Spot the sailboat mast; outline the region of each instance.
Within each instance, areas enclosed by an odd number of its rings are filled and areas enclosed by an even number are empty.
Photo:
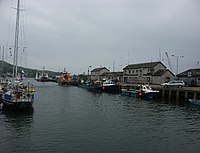
[[[20,9],[20,0],[17,0],[17,11],[16,20],[15,35],[14,49],[14,53],[13,66],[13,78],[16,78],[17,77],[17,73],[19,72],[17,72],[18,58],[18,47],[19,49],[18,45],[19,33],[19,23]]]

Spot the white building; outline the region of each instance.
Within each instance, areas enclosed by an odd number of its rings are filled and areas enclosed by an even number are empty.
[[[91,80],[101,80],[102,79],[101,76],[103,73],[108,72],[110,71],[105,67],[101,67],[103,68],[96,68],[91,71]]]
[[[147,83],[156,84],[160,84],[164,82],[167,82],[174,79],[174,74],[169,70],[166,67],[163,63],[159,62],[148,62],[150,63],[145,63],[133,64],[126,66],[123,70],[123,76],[124,82],[133,83]]]

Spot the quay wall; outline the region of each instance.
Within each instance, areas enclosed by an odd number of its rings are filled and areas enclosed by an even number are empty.
[[[159,85],[151,85],[150,83],[150,85],[154,90],[158,90],[159,92],[158,98],[162,99],[163,100],[171,100],[187,102],[189,98],[190,99],[200,99],[200,87],[186,87],[178,88],[174,87],[164,88]],[[124,87],[129,86],[135,87],[139,84],[121,84],[122,88],[126,88]]]

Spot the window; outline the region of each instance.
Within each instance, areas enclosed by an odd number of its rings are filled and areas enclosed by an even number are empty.
[[[191,72],[188,72],[188,75],[189,77],[192,76]]]
[[[129,79],[129,82],[134,82],[134,78],[132,77],[127,78]]]
[[[147,77],[147,82],[150,82],[150,77]]]
[[[165,82],[169,82],[170,81],[170,77],[165,77]]]
[[[153,67],[152,69],[151,67],[150,72],[153,73],[154,71]]]

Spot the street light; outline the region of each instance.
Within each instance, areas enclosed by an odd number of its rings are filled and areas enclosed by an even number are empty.
[[[89,67],[88,65],[88,81],[89,79],[91,82],[91,77],[89,75],[89,68],[93,67],[92,66],[91,64]]]
[[[92,66],[91,64],[89,67],[88,65],[88,77],[89,75],[89,68],[93,67]]]
[[[179,58],[183,58],[184,56],[171,55],[171,56],[176,58],[177,62],[176,75],[177,78],[178,70],[178,66]]]

